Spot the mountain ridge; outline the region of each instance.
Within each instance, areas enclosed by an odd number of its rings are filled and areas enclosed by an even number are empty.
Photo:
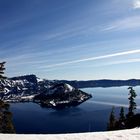
[[[44,81],[49,83],[52,82],[65,83],[69,84],[74,87],[77,88],[86,88],[90,87],[88,88],[93,87],[106,87],[121,86],[139,86],[140,84],[140,79],[135,79],[135,78],[124,80],[125,79],[121,80],[107,79],[91,80],[56,80],[58,79],[53,80],[43,79],[43,80],[36,76],[37,75],[31,74],[32,75],[28,75],[13,77],[8,79],[16,80],[15,79],[19,80],[22,79],[24,79],[26,76],[26,80],[27,79],[29,80],[34,79],[34,83],[36,83],[36,86],[39,81]],[[31,77],[30,76],[34,78],[27,78],[27,77]]]
[[[98,87],[108,87],[123,86],[139,86],[140,84],[140,79],[135,79],[121,80],[117,80],[105,79],[102,79],[98,80],[87,80],[83,81],[82,79],[82,81],[74,80],[71,81],[67,80],[61,80],[61,81],[69,84],[74,87],[79,88],[83,88]]]

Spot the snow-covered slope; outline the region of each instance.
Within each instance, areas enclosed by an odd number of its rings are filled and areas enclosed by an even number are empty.
[[[52,94],[58,93],[56,94],[62,93],[66,93],[71,92],[75,90],[75,88],[74,88],[68,84],[64,83],[59,83],[55,84],[54,82],[54,85],[49,88],[49,93]]]
[[[37,83],[36,77],[33,75],[29,75],[27,76],[15,77],[10,79],[2,80],[0,82],[0,87],[4,88],[2,89],[4,90],[0,92],[0,99],[6,100],[9,101],[17,101],[21,99],[21,97],[29,96],[37,93],[38,88]]]
[[[17,134],[0,134],[0,140],[140,140],[140,128],[134,128],[136,129],[122,130],[118,131],[102,132],[83,133],[76,134],[78,133],[72,134],[55,134],[37,135],[33,134],[29,135]]]

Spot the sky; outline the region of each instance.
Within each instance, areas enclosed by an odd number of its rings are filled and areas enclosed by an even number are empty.
[[[0,61],[6,61],[6,70],[5,75],[9,77],[31,74],[36,74],[39,78],[54,79],[79,80],[111,79],[131,79],[133,78],[140,79],[140,0],[21,0],[23,1],[15,0],[0,0]]]

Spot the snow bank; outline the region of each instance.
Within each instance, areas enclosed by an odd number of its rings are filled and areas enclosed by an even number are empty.
[[[29,135],[25,134],[27,135],[19,134],[0,134],[0,140],[140,140],[140,128],[134,128],[136,129],[122,130],[118,131],[102,132],[93,132],[89,133],[69,134],[51,134],[41,135],[43,134],[37,135],[33,134]]]

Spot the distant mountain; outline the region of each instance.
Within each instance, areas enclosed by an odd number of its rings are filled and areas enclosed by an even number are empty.
[[[108,87],[123,86],[139,86],[140,84],[140,79],[136,79],[122,80],[113,80],[104,79],[100,80],[94,80],[82,81],[78,81],[74,80],[76,81],[61,80],[61,82],[63,82],[69,84],[74,87],[77,88],[81,88],[96,87]]]

